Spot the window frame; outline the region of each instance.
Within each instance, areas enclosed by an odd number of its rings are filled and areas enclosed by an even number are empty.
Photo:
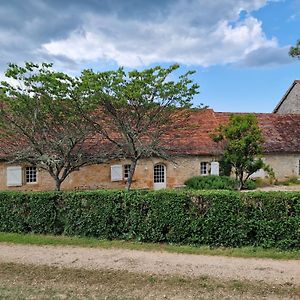
[[[130,172],[131,166],[131,164],[124,164],[123,167],[123,176],[124,180],[128,180]]]
[[[38,182],[38,170],[36,166],[26,166],[24,169],[24,180],[25,184],[37,184]],[[35,179],[35,181],[31,181],[34,179]]]
[[[156,184],[162,184],[166,183],[166,174],[167,170],[165,165],[160,163],[156,164],[155,163],[153,170],[153,183]],[[160,167],[160,170],[157,170],[158,167]],[[157,175],[156,172],[159,172]],[[159,181],[156,180],[159,179]]]
[[[209,162],[205,162],[204,161],[200,162],[200,174],[201,176],[205,176],[209,175]],[[205,171],[204,173],[203,171],[204,167],[203,169],[202,167],[205,166]]]

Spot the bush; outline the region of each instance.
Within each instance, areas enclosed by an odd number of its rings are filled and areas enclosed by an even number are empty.
[[[219,176],[212,175],[208,176],[196,176],[189,179],[185,182],[186,186],[192,189],[199,190],[210,190],[214,189],[227,190],[234,190],[236,187],[236,181],[232,178],[225,176]]]
[[[300,192],[255,192],[253,193],[246,193],[241,196],[246,208],[246,213],[248,220],[248,225],[250,230],[248,234],[248,239],[251,245],[260,246],[267,248],[272,247],[277,247],[283,249],[288,249],[295,248],[300,249]]]
[[[253,190],[257,188],[257,183],[255,178],[255,180],[251,179],[248,179],[245,183],[243,189],[249,190]]]
[[[282,249],[300,249],[300,192],[255,192],[241,193],[234,191],[201,191],[184,190],[180,191],[134,191],[130,192],[122,191],[99,191],[58,193],[54,192],[40,193],[22,193],[0,192],[0,231],[13,232],[32,232],[97,237],[103,239],[134,239],[139,241],[236,247],[243,246],[249,246],[276,247]]]

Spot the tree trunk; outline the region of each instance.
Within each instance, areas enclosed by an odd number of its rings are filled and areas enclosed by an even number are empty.
[[[243,180],[242,188],[246,187],[245,186],[245,184],[249,178],[250,178],[251,174],[247,174],[246,178]],[[253,173],[252,172],[252,174],[253,174]]]
[[[59,179],[55,179],[56,191],[60,191],[61,189],[61,183],[62,183]]]
[[[138,159],[136,159],[132,161],[131,164],[130,170],[126,186],[126,190],[130,191],[129,190],[131,189],[132,181],[135,171]]]
[[[239,175],[239,185],[238,190],[239,190],[243,189],[244,181],[243,182],[244,176],[244,174],[242,170],[240,170]]]

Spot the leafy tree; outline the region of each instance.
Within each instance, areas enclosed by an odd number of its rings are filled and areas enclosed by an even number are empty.
[[[0,113],[1,139],[6,143],[4,148],[6,160],[12,162],[21,162],[30,164],[47,171],[55,181],[57,190],[59,190],[63,181],[73,172],[86,165],[103,162],[112,156],[111,152],[98,144],[99,139],[93,139],[95,130],[86,119],[75,113],[79,107],[88,115],[87,106],[81,105],[83,99],[89,96],[81,77],[74,78],[60,72],[52,71],[52,65],[44,63],[40,65],[27,62],[24,67],[10,64],[5,76],[10,80],[1,82]]]
[[[94,94],[93,102],[88,101],[87,105],[92,105],[96,113],[86,116],[93,124],[99,133],[115,145],[124,158],[131,160],[131,166],[126,188],[130,189],[133,177],[138,161],[143,158],[154,157],[161,157],[165,159],[170,159],[169,153],[172,149],[168,146],[168,133],[176,131],[177,126],[183,126],[185,117],[187,118],[187,110],[177,108],[190,108],[193,96],[197,93],[198,85],[193,83],[190,77],[194,72],[190,71],[185,74],[178,77],[175,76],[175,71],[180,67],[176,65],[165,68],[159,66],[141,71],[134,70],[126,73],[122,67],[115,71],[103,72],[94,73],[91,69],[84,72],[86,85],[90,88],[90,94]],[[104,117],[99,120],[97,117],[100,109]],[[177,80],[170,80],[176,77]]]
[[[223,161],[233,169],[235,174],[236,179],[239,183],[238,189],[244,188],[246,181],[249,179],[250,175],[261,169],[263,169],[271,174],[272,172],[269,166],[266,165],[261,158],[263,138],[259,127],[255,115],[251,114],[246,114],[244,115],[233,115],[231,116],[228,124],[222,125],[217,129],[217,133],[213,135],[213,139],[217,142],[224,140],[226,145],[223,157]]]
[[[291,47],[289,51],[289,55],[292,57],[294,57],[300,59],[300,41],[299,39],[296,43],[296,45]]]

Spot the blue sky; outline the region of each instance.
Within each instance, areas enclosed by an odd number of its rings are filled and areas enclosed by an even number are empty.
[[[195,105],[203,103],[218,111],[245,111],[270,112],[282,96],[294,79],[300,79],[300,61],[288,57],[288,50],[300,37],[300,0],[151,0],[66,0],[62,1],[56,0],[0,0],[0,78],[4,78],[3,74],[8,62],[21,64],[25,61],[41,62],[46,61],[54,62],[57,69],[76,75],[84,68],[88,67],[97,70],[114,69],[122,65],[128,70],[133,68],[142,69],[159,64],[165,66],[175,62],[180,64],[182,72],[191,69],[196,70],[195,80],[200,86],[200,94],[194,98]]]

